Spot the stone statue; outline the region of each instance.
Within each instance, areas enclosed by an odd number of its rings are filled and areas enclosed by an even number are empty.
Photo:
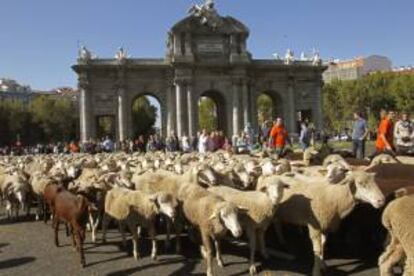
[[[287,49],[287,51],[285,57],[285,64],[288,65],[292,64],[294,61],[294,53],[291,49]]]
[[[87,61],[91,59],[92,59],[92,53],[84,46],[83,46],[79,49],[78,58],[79,60],[83,61]]]
[[[300,60],[303,61],[308,61],[308,58],[306,54],[304,53],[306,52],[301,52]]]
[[[212,27],[212,28],[216,28],[221,24],[222,20],[217,11],[215,8],[215,4],[213,0],[206,0],[204,4],[200,5],[195,4],[189,9],[188,13],[195,17],[200,18],[200,22],[202,25],[206,25]]]
[[[115,57],[118,61],[122,61],[128,58],[126,50],[125,51],[123,47],[120,47],[118,50],[118,51],[115,56]]]
[[[277,60],[281,60],[280,55],[278,53],[274,53],[273,56],[274,59]]]
[[[321,59],[319,51],[316,51],[315,49],[314,54],[312,60],[312,64],[316,66],[321,65],[322,61],[322,59]]]

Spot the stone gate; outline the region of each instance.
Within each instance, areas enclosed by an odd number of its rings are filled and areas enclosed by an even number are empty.
[[[86,48],[81,48],[78,63],[72,67],[77,74],[80,92],[80,132],[82,141],[97,137],[97,121],[100,116],[109,116],[115,119],[115,129],[117,141],[133,137],[132,126],[138,123],[132,121],[132,102],[141,95],[151,95],[158,99],[161,107],[161,132],[163,136],[175,131],[179,137],[185,134],[196,135],[198,128],[198,105],[200,97],[207,96],[217,103],[219,125],[228,136],[238,133],[247,123],[251,123],[253,127],[258,128],[257,98],[263,93],[271,97],[277,106],[278,114],[284,118],[289,131],[293,133],[297,132],[298,112],[305,112],[319,129],[322,125],[321,100],[322,73],[325,69],[318,56],[305,60],[295,60],[289,52],[284,59],[254,59],[247,48],[247,40],[249,36],[249,29],[241,22],[230,16],[219,16],[212,1],[201,6],[195,5],[190,11],[190,15],[174,25],[168,33],[166,57],[157,59],[130,58],[122,48],[113,59],[94,58]]]

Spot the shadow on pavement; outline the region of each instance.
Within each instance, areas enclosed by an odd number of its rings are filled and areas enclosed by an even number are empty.
[[[0,270],[10,268],[19,266],[24,265],[28,263],[32,262],[36,260],[36,258],[32,257],[22,257],[20,258],[15,258],[2,261],[0,261]]]
[[[179,263],[184,261],[185,260],[181,257],[178,257],[174,258],[170,258],[164,259],[150,263],[150,264],[140,266],[139,264],[137,267],[117,271],[106,274],[108,276],[119,276],[136,274],[138,272],[148,269],[164,265]],[[184,274],[179,274],[182,275]]]

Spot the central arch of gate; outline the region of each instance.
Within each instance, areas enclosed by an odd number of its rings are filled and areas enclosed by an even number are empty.
[[[134,124],[140,124],[133,121],[131,109],[133,101],[141,95],[151,95],[157,99],[161,110],[160,133],[165,136],[174,132],[179,136],[186,135],[195,135],[199,127],[198,104],[201,97],[207,97],[213,100],[217,107],[218,127],[229,136],[238,134],[248,122],[257,129],[259,117],[257,103],[260,95],[267,95],[271,100],[272,112],[271,117],[278,116],[283,117],[290,132],[296,132],[298,113],[308,115],[318,128],[322,127],[321,99],[322,73],[327,67],[309,60],[288,62],[280,59],[254,59],[247,48],[249,29],[241,22],[230,16],[221,16],[215,8],[202,6],[203,16],[194,13],[180,21],[171,28],[167,37],[167,55],[163,58],[131,58],[121,49],[113,59],[93,58],[89,51],[83,49],[77,63],[73,68],[78,75],[80,95],[80,114],[81,140],[85,141],[91,138],[99,138],[98,117],[112,118],[116,139],[121,140],[134,137]]]

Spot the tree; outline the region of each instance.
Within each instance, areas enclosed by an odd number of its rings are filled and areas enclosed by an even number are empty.
[[[258,121],[261,126],[264,121],[268,120],[272,121],[274,118],[273,101],[271,97],[265,94],[263,94],[258,97],[257,101]]]
[[[400,75],[393,73],[375,73],[357,80],[347,81],[335,81],[329,84],[325,84],[322,91],[323,101],[323,109],[325,118],[326,128],[333,131],[341,131],[348,126],[354,112],[359,111],[365,114],[368,119],[368,123],[371,129],[377,126],[379,118],[379,113],[381,109],[394,109],[398,111],[405,111],[412,112],[414,109],[414,76],[404,75]]]
[[[205,129],[210,132],[210,131],[217,130],[218,128],[218,121],[217,106],[216,104],[211,98],[207,97],[203,97],[200,99],[199,106],[199,125],[200,129]]]
[[[134,137],[141,135],[147,135],[155,133],[155,129],[154,127],[156,122],[157,116],[157,107],[151,104],[149,100],[146,96],[139,97],[133,102],[132,109],[133,129]]]
[[[38,124],[42,130],[42,134],[40,138],[43,142],[70,140],[73,139],[76,133],[76,111],[72,101],[66,98],[61,98],[57,99],[49,96],[39,96],[34,99],[30,105],[30,110],[32,117],[33,123]]]

